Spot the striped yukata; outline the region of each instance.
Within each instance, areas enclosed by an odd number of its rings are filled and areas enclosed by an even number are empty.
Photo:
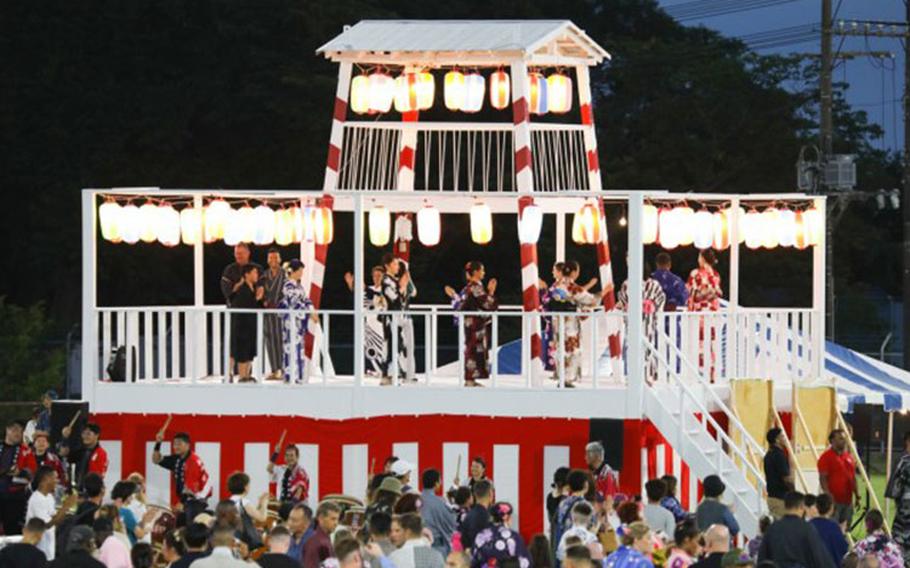
[[[283,369],[283,339],[281,314],[265,314],[263,322],[263,327],[265,346],[272,373],[276,374]],[[287,279],[285,271],[279,267],[274,275],[270,268],[263,272],[259,282],[264,289],[264,307],[268,309],[278,309],[282,301],[284,284]]]

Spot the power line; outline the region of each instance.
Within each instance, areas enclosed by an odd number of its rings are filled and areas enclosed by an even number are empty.
[[[663,8],[667,14],[681,22],[691,20],[708,18],[748,11],[794,2],[795,0],[694,0]]]

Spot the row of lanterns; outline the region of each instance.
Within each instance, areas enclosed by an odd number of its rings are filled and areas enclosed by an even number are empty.
[[[693,245],[697,248],[723,250],[730,246],[729,232],[733,210],[729,208],[714,212],[703,209],[697,212],[687,205],[659,208],[649,203],[643,207],[643,244],[659,244],[666,249]],[[760,212],[754,209],[747,212],[742,207],[738,208],[738,242],[753,250],[761,248],[794,247],[801,250],[820,243],[825,228],[822,214],[815,208],[798,211],[771,206]]]
[[[432,73],[425,71],[404,73],[395,78],[380,69],[368,74],[361,74],[351,80],[350,107],[353,112],[359,114],[373,114],[389,112],[392,108],[401,113],[426,110],[432,107],[435,96],[435,82]],[[572,79],[558,71],[545,78],[540,72],[530,72],[529,77],[529,105],[531,113],[541,115],[549,112],[559,114],[568,112],[572,105]],[[486,91],[486,78],[477,71],[465,73],[456,69],[447,72],[444,78],[444,102],[447,110],[474,113],[482,109]],[[501,69],[489,75],[489,104],[497,110],[506,109],[510,100],[510,75]]]
[[[122,205],[110,198],[99,207],[99,221],[102,237],[109,242],[134,244],[140,241],[148,243],[158,242],[168,247],[180,244],[193,245],[199,242],[210,243],[221,240],[230,247],[242,241],[264,246],[274,243],[283,246],[296,242],[310,241],[320,245],[332,243],[334,233],[332,213],[328,208],[316,206],[282,208],[275,211],[264,203],[254,208],[247,204],[235,209],[222,199],[215,199],[201,209],[191,206],[178,212],[171,204],[148,201],[141,206],[130,203]]]

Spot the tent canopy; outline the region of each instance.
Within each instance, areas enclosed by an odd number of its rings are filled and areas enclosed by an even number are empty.
[[[881,404],[887,412],[910,410],[910,372],[869,357],[827,340],[825,366],[826,378],[834,379],[837,386],[838,393],[846,397],[850,406],[857,403],[874,404]]]

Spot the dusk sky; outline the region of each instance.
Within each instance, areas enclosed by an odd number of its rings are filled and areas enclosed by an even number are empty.
[[[866,111],[871,122],[882,124],[885,132],[884,141],[874,141],[876,146],[882,143],[888,148],[900,148],[903,143],[902,112],[900,100],[903,88],[903,49],[898,39],[848,37],[843,40],[842,51],[891,51],[895,59],[886,61],[884,71],[878,61],[871,61],[865,57],[839,62],[834,73],[835,81],[848,81],[847,98],[854,107]],[[682,23],[691,26],[703,25],[719,31],[725,35],[738,37],[799,26],[812,25],[818,30],[821,17],[821,0],[795,0],[774,2],[768,0],[765,7],[712,17],[691,19]],[[835,23],[839,20],[870,20],[905,21],[905,6],[902,0],[832,0],[836,10]],[[777,46],[761,49],[760,53],[818,53],[820,49],[820,33],[816,32],[804,43]],[[692,0],[659,0],[660,5],[670,10],[695,7]],[[710,7],[747,3],[719,0],[699,1],[698,6]],[[783,38],[804,38],[810,35],[796,30]],[[834,49],[838,48],[842,38],[834,36]],[[753,0],[749,4],[762,4]],[[884,98],[884,121],[882,104]]]

